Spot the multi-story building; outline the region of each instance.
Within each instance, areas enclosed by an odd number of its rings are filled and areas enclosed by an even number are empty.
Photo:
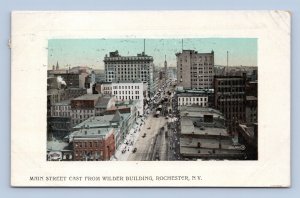
[[[181,94],[185,94],[189,96],[189,97],[193,97],[193,96],[197,97],[198,96],[207,97],[206,104],[207,102],[206,107],[209,107],[214,108],[214,89],[197,90],[185,89],[177,88],[175,97],[182,96],[184,96]],[[183,102],[184,100],[187,105],[188,103],[188,102],[192,104],[196,103],[197,104],[202,105],[198,103],[197,99],[190,101],[188,101],[192,99],[180,99],[180,104],[177,105],[181,105],[185,104]],[[206,99],[202,99],[203,102]],[[201,99],[198,100],[201,102]],[[178,97],[177,100],[179,100]]]
[[[136,119],[135,115],[131,112],[127,112],[121,113],[117,108],[117,110],[110,112],[106,112],[110,114],[108,114],[92,117],[84,121],[73,127],[74,132],[75,131],[79,131],[83,128],[85,128],[93,130],[104,129],[108,129],[113,128],[114,130],[113,134],[114,136],[113,138],[115,142],[115,148],[117,148],[124,140],[134,124],[136,120]],[[70,137],[74,136],[71,133]]]
[[[118,51],[114,51],[116,52],[110,52],[108,57],[107,54],[104,59],[105,66],[105,70],[106,82],[121,81],[128,81],[139,80],[148,84],[148,90],[150,93],[150,88],[152,87],[153,81],[153,57],[147,55],[143,52],[142,54],[137,54],[137,56],[123,56],[119,55]]]
[[[72,126],[73,126],[80,123],[85,120],[93,116],[95,116],[95,107],[98,101],[101,96],[101,94],[88,94],[72,99],[71,102],[71,108],[72,114],[71,112],[72,120]]]
[[[109,160],[111,156],[115,154],[115,147],[114,128],[110,127],[106,128],[96,128],[82,127],[80,130],[76,131],[71,134],[71,140],[73,144],[73,155],[75,161],[100,161]]]
[[[258,121],[258,103],[257,99],[258,85],[257,80],[253,81],[250,81],[246,82],[245,93],[246,91],[246,107],[245,111],[246,115],[246,123],[257,123]],[[253,73],[257,73],[257,70],[253,70]]]
[[[116,100],[120,102],[125,101],[138,101],[137,106],[138,104],[138,111],[140,115],[143,115],[143,106],[144,98],[147,98],[148,95],[146,89],[147,91],[147,84],[140,81],[136,81],[128,82],[130,81],[125,81],[123,82],[119,81],[117,82],[113,82],[112,85],[112,93]]]
[[[246,101],[245,86],[246,76],[244,75],[242,76],[215,76],[214,81],[215,104],[215,108],[219,109],[224,115],[226,119],[230,134],[236,132],[237,123],[245,122],[245,107]]]
[[[176,53],[177,61],[177,80],[180,86],[181,86],[185,89],[209,89],[213,87],[214,65],[214,52],[208,53],[199,53],[193,50],[184,50],[180,53]]]
[[[101,93],[107,95],[112,95],[112,82],[100,82],[102,83],[97,83],[95,88],[98,93]]]
[[[200,159],[204,160],[219,159],[217,160],[228,159],[244,159],[244,146],[238,143],[239,142],[234,142],[230,134],[228,134],[225,125],[225,120],[221,112],[217,110],[209,108],[197,107],[186,107],[184,106],[179,108],[180,113],[181,117],[180,124],[180,154],[183,159],[188,160],[196,160]]]
[[[178,106],[194,106],[194,105],[202,107],[208,107],[208,96],[203,94],[195,93],[179,93],[178,95],[177,93],[178,102]]]
[[[73,98],[74,98],[87,94],[87,90],[83,88],[66,88],[68,89],[64,89],[64,91],[61,96],[61,99],[64,100],[69,100]]]

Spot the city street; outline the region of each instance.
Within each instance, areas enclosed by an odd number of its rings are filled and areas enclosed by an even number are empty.
[[[161,127],[166,127],[167,119],[161,116],[157,118],[153,116],[155,111],[153,111],[148,117],[145,121],[145,123],[142,127],[140,132],[139,133],[137,140],[134,145],[134,148],[137,148],[135,153],[131,152],[127,160],[132,161],[146,161],[151,160],[153,153],[156,136],[159,132]],[[163,138],[164,140],[164,136],[160,136]]]

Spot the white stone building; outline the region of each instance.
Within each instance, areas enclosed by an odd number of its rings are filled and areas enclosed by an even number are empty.
[[[138,111],[141,116],[143,113],[143,106],[144,98],[145,100],[148,96],[147,91],[147,84],[140,81],[134,81],[132,82],[113,82],[112,85],[112,95],[115,97],[116,101],[138,101],[137,104]]]
[[[206,96],[202,94],[183,93],[182,93],[181,94],[177,94],[178,100],[178,106],[189,106],[196,105],[202,107],[208,107],[208,98],[207,94]]]

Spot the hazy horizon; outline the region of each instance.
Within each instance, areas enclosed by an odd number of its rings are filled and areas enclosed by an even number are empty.
[[[118,50],[121,56],[135,56],[139,53],[142,53],[144,49],[144,39],[48,39],[48,69],[52,69],[52,65],[54,65],[58,62],[60,69],[79,66],[87,66],[96,69],[104,69],[104,64],[103,59],[107,53]],[[200,53],[208,53],[214,50],[215,60],[215,65],[223,66],[227,65],[227,50],[229,53],[229,66],[257,66],[257,38],[191,38],[187,39],[183,39],[183,50],[194,50]],[[176,58],[175,53],[182,51],[182,39],[145,39],[145,53],[148,55],[153,57],[155,66],[162,67],[165,59],[165,54],[169,66],[176,67]]]

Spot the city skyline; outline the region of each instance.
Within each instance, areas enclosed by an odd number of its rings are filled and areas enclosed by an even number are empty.
[[[157,66],[162,67],[165,60],[165,55],[169,66],[176,67],[176,58],[175,53],[182,51],[182,45],[184,50],[194,50],[200,53],[208,53],[213,50],[215,53],[215,65],[227,65],[227,50],[229,53],[229,66],[257,66],[257,38],[189,38],[187,39],[145,39],[145,53],[154,58],[154,65]],[[104,69],[104,64],[103,59],[107,53],[118,50],[121,56],[134,56],[144,51],[144,39],[138,38],[140,39],[49,39],[48,44],[48,69],[52,69],[52,66],[58,63],[61,69],[70,67],[81,66],[87,66],[96,69]]]

